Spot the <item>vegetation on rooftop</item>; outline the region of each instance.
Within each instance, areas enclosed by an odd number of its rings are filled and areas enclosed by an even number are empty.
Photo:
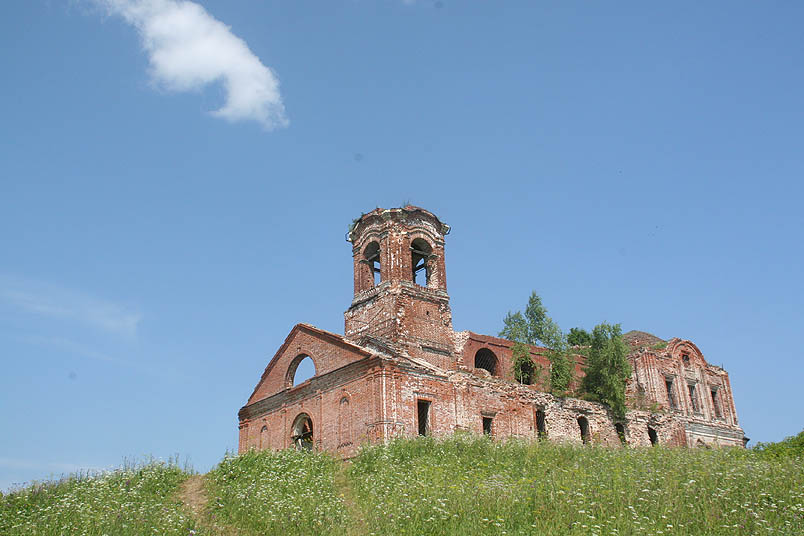
[[[531,359],[527,345],[544,345],[547,349],[546,355],[550,362],[549,391],[558,396],[574,395],[608,405],[616,417],[622,418],[625,414],[625,395],[626,381],[631,375],[631,368],[627,358],[629,350],[623,339],[620,324],[612,325],[604,322],[596,326],[591,333],[581,328],[573,328],[566,334],[549,315],[538,294],[532,292],[525,311],[509,312],[503,320],[504,327],[498,335],[514,342],[512,349],[514,378],[522,383],[538,383],[533,381],[535,366]],[[568,392],[573,381],[574,357],[577,353],[586,357],[585,374],[575,393]]]

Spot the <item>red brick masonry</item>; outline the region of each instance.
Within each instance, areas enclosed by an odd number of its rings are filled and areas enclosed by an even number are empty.
[[[630,445],[744,445],[744,433],[739,426],[728,375],[724,369],[708,364],[694,343],[676,338],[666,342],[644,332],[629,332],[625,337],[635,349],[629,357],[634,372],[627,388],[631,409],[624,420],[616,421],[604,405],[571,398],[558,398],[542,391],[542,384],[523,385],[513,380],[510,341],[470,332],[454,332],[446,285],[444,237],[450,230],[434,214],[410,205],[396,209],[376,209],[358,219],[349,234],[354,256],[354,299],[345,314],[345,335],[337,335],[303,323],[295,326],[270,362],[244,407],[239,412],[239,450],[308,446],[352,456],[358,444],[423,433],[441,436],[460,430],[490,434],[499,438],[512,436],[619,445],[622,439]],[[315,376],[293,387],[295,369],[303,357],[310,357],[315,365]],[[531,347],[531,356],[546,377],[550,369],[542,348]],[[576,356],[576,376],[582,376],[583,356]]]

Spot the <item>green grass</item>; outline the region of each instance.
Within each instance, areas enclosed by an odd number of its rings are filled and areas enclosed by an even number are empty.
[[[753,452],[740,449],[700,450],[654,448],[634,449],[615,449],[518,442],[497,443],[481,438],[454,438],[443,441],[425,440],[395,442],[385,447],[364,448],[348,472],[365,516],[365,523],[377,534],[543,534],[804,534],[804,468],[796,459],[765,460]]]
[[[189,475],[175,464],[152,461],[106,473],[91,475],[75,475],[58,481],[36,484],[0,497],[0,534],[6,536],[21,535],[32,536],[59,535],[116,536],[152,534],[187,536],[196,523],[186,515],[175,496],[179,485]]]
[[[215,523],[237,527],[242,535],[279,535],[340,534],[348,521],[343,501],[336,492],[334,478],[342,462],[328,455],[292,450],[277,452],[252,452],[234,457],[226,457],[208,476],[208,492],[210,499],[210,515],[215,517]]]
[[[57,483],[33,486],[0,498],[0,534],[126,535],[131,534],[236,534],[240,535],[363,534],[388,535],[485,534],[592,535],[615,534],[711,535],[804,534],[804,462],[799,455],[770,456],[762,449],[599,448],[516,441],[498,442],[472,436],[456,436],[441,441],[428,438],[395,441],[386,446],[367,446],[347,465],[326,454],[291,451],[255,453],[227,457],[205,477],[208,504],[200,519],[192,519],[177,501],[177,489],[188,474],[171,465],[152,464],[92,478],[72,478]]]

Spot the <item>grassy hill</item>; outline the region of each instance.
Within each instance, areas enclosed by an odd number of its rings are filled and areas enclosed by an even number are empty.
[[[444,440],[399,440],[388,445],[365,448],[349,465],[323,454],[289,451],[228,456],[206,476],[192,475],[173,464],[152,463],[93,477],[74,477],[58,482],[39,484],[0,497],[0,535],[219,535],[374,534],[378,535],[477,534],[737,534],[804,534],[804,462],[799,455],[777,455],[777,451],[732,449],[701,450],[655,448],[613,449],[512,441],[501,443],[473,437],[455,437]]]

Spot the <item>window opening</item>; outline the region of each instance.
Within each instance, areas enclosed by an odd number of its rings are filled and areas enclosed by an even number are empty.
[[[619,422],[615,424],[615,429],[619,438],[620,442],[624,445],[626,444],[625,432],[625,428],[623,424]]]
[[[493,434],[493,427],[492,429],[493,417],[482,417],[483,435],[492,436]]]
[[[430,259],[432,256],[432,247],[424,239],[418,238],[412,241],[410,248],[411,252],[412,280],[418,285],[426,287],[430,285],[431,272]]]
[[[301,413],[295,420],[293,425],[291,438],[295,447],[299,450],[312,450],[313,444],[313,424],[310,418],[307,414]]]
[[[577,419],[583,444],[588,444],[590,441],[589,428],[589,424],[587,419],[582,416]]]
[[[696,395],[696,389],[694,384],[688,384],[688,389],[693,411],[697,413],[700,411],[698,401]]]
[[[711,396],[714,410],[716,418],[722,418],[722,413],[717,393],[717,389],[713,388],[711,390]]]
[[[672,409],[677,409],[677,403],[675,395],[673,389],[673,378],[666,378],[665,383],[668,396],[669,404]]]
[[[339,444],[344,445],[351,444],[351,415],[349,402],[348,398],[345,397],[341,399],[339,406]]]
[[[658,443],[658,436],[656,430],[649,426],[648,429],[648,433],[649,439],[652,445],[657,445]]]
[[[682,354],[682,360],[685,365],[689,365],[690,363],[690,358],[688,354]]]
[[[490,350],[486,348],[482,348],[476,352],[474,368],[486,369],[493,377],[495,375],[497,364],[497,359],[495,354]]]
[[[309,356],[305,356],[300,360],[298,361],[292,375],[292,386],[294,387],[312,378],[315,374],[315,366],[312,360]]]
[[[263,426],[260,431],[259,442],[259,449],[261,450],[265,448],[267,444],[267,439],[268,431],[267,426]]]
[[[545,412],[539,408],[536,412],[536,416],[537,432],[539,440],[543,439],[547,437],[546,425],[545,420]]]
[[[430,402],[425,400],[418,400],[417,403],[418,431],[419,436],[429,435],[430,431],[429,413],[430,409]]]
[[[364,261],[368,266],[372,276],[373,285],[377,287],[381,281],[380,245],[375,241],[367,245],[364,251]]]

